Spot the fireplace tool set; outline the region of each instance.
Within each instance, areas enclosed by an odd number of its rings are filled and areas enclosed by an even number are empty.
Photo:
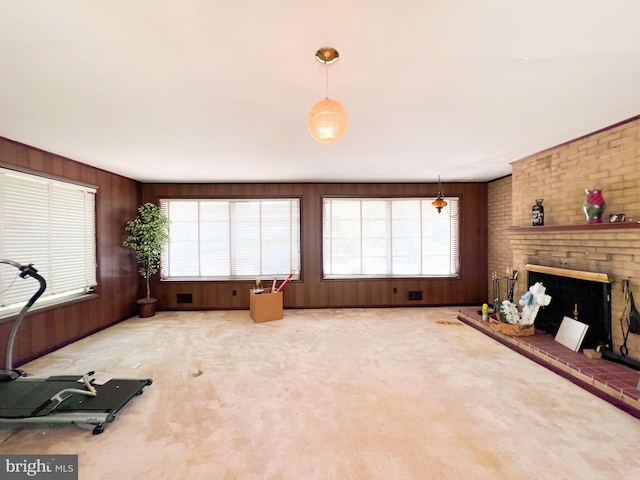
[[[608,348],[611,346],[600,343],[597,347],[597,351],[601,353],[604,358],[623,364],[640,371],[640,362],[627,356],[629,352],[627,345],[629,333],[640,334],[640,313],[637,309],[633,298],[633,294],[630,287],[630,281],[625,279],[622,286],[625,303],[624,309],[620,321],[623,342],[619,349],[620,354],[615,353]],[[638,387],[640,390],[640,382]]]
[[[505,270],[505,277],[501,278],[497,272],[491,272],[492,296],[494,312],[498,313],[502,300],[507,300],[513,304],[514,291],[518,276],[518,271],[508,266]],[[506,289],[504,299],[501,294],[501,279],[505,280]]]

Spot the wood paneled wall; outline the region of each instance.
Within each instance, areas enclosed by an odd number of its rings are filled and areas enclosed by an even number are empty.
[[[146,184],[142,186],[143,201],[157,203],[160,198],[189,198],[282,197],[296,196],[301,198],[302,280],[291,283],[284,291],[284,308],[463,305],[481,304],[487,297],[487,185],[475,183],[452,183],[442,185],[445,195],[460,196],[461,243],[460,248],[462,262],[460,277],[455,279],[386,279],[364,280],[322,280],[321,197],[328,195],[400,197],[405,196],[436,196],[437,184],[339,184],[304,184]],[[156,280],[153,286],[153,295],[158,297],[160,309],[194,310],[203,309],[249,309],[249,291],[254,282],[160,282]],[[193,304],[177,304],[178,293],[192,293]],[[408,301],[409,290],[423,290],[423,301]]]
[[[134,315],[137,311],[136,300],[139,295],[139,285],[135,259],[131,251],[122,247],[121,243],[125,237],[124,227],[128,219],[133,218],[140,203],[140,189],[137,182],[63,157],[17,143],[0,137],[0,166],[11,168],[97,187],[97,239],[98,285],[97,294],[77,302],[34,312],[25,318],[18,332],[14,348],[13,363],[14,367]],[[0,323],[0,349],[2,353],[0,363],[4,367],[6,346],[12,323],[11,319],[2,319]],[[29,219],[25,219],[25,233],[29,230]],[[26,263],[29,259],[14,259]]]
[[[295,196],[301,198],[302,250],[302,279],[288,285],[284,297],[285,308],[413,306],[479,304],[486,298],[487,258],[487,184],[443,184],[445,194],[460,196],[461,243],[460,248],[462,260],[460,276],[455,279],[430,279],[322,280],[321,199],[325,195],[368,196],[436,196],[437,184],[140,184],[132,180],[53,154],[0,137],[0,166],[97,187],[97,214],[98,286],[96,294],[79,301],[30,313],[21,325],[14,347],[13,365],[17,366],[132,316],[137,313],[136,300],[144,293],[133,254],[122,246],[126,221],[134,217],[138,206],[147,201],[157,202],[161,197],[184,198],[284,197]],[[249,290],[254,282],[161,282],[154,280],[153,294],[159,298],[159,309],[249,309]],[[0,323],[0,350],[4,353],[12,323],[11,319],[2,319]],[[193,293],[193,304],[177,304],[177,293]],[[423,290],[423,301],[408,301],[409,290]],[[4,367],[4,354],[0,363]]]

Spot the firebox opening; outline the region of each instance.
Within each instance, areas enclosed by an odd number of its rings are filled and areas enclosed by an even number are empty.
[[[612,344],[611,331],[611,282],[606,274],[578,271],[533,265],[525,265],[528,272],[528,286],[540,281],[546,288],[546,293],[552,297],[551,303],[540,310],[535,321],[537,329],[555,336],[564,317],[576,318],[589,326],[581,348],[594,348],[603,344],[611,348]]]

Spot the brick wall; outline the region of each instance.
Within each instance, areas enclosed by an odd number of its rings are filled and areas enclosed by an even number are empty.
[[[585,228],[586,219],[582,209],[585,199],[585,188],[602,188],[607,205],[603,219],[607,222],[609,213],[625,213],[630,224],[640,221],[640,118],[635,118],[593,134],[544,151],[512,163],[511,191],[512,205],[512,224],[521,227],[530,226],[531,208],[537,198],[544,198],[545,226],[576,226],[571,230],[510,231],[504,232],[509,239],[513,264],[520,269],[527,263],[604,273],[614,280],[612,287],[612,325],[614,349],[617,353],[623,339],[619,320],[623,312],[624,302],[620,280],[630,277],[633,294],[640,301],[640,228],[613,230]],[[497,265],[509,259],[502,250],[506,245],[489,241],[489,265]],[[640,336],[631,334],[628,340],[629,355],[640,361]],[[489,196],[505,186],[505,179],[490,185]],[[516,289],[516,299],[527,288],[524,274]]]
[[[512,219],[513,200],[512,202],[512,177],[510,176],[488,183],[488,248],[489,252],[488,261],[488,266],[489,276],[493,273],[499,276],[505,276],[506,268],[510,266],[514,266],[512,250],[509,246],[508,238],[504,230],[513,224]],[[488,291],[488,303],[492,305],[493,301],[492,281],[489,278]]]
[[[635,119],[606,130],[544,151],[512,163],[513,187],[513,224],[521,226],[530,224],[531,207],[537,198],[543,198],[545,209],[545,225],[568,225],[584,223],[585,217],[582,208],[585,198],[585,188],[603,188],[603,194],[607,203],[606,216],[610,213],[624,212],[636,221],[640,219],[640,163],[639,159],[640,137],[640,119]]]

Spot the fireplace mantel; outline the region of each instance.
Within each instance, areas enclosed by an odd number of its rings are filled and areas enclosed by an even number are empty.
[[[607,274],[587,271],[574,270],[561,268],[538,265],[528,264],[523,268],[527,271],[529,271],[577,279],[591,281],[605,283],[612,283]]]
[[[604,231],[626,229],[640,229],[640,223],[630,222],[616,222],[614,223],[588,224],[572,225],[558,225],[536,226],[525,226],[521,227],[517,226],[511,226],[502,230],[510,233],[528,233],[535,232],[540,233],[551,232],[574,231]]]

